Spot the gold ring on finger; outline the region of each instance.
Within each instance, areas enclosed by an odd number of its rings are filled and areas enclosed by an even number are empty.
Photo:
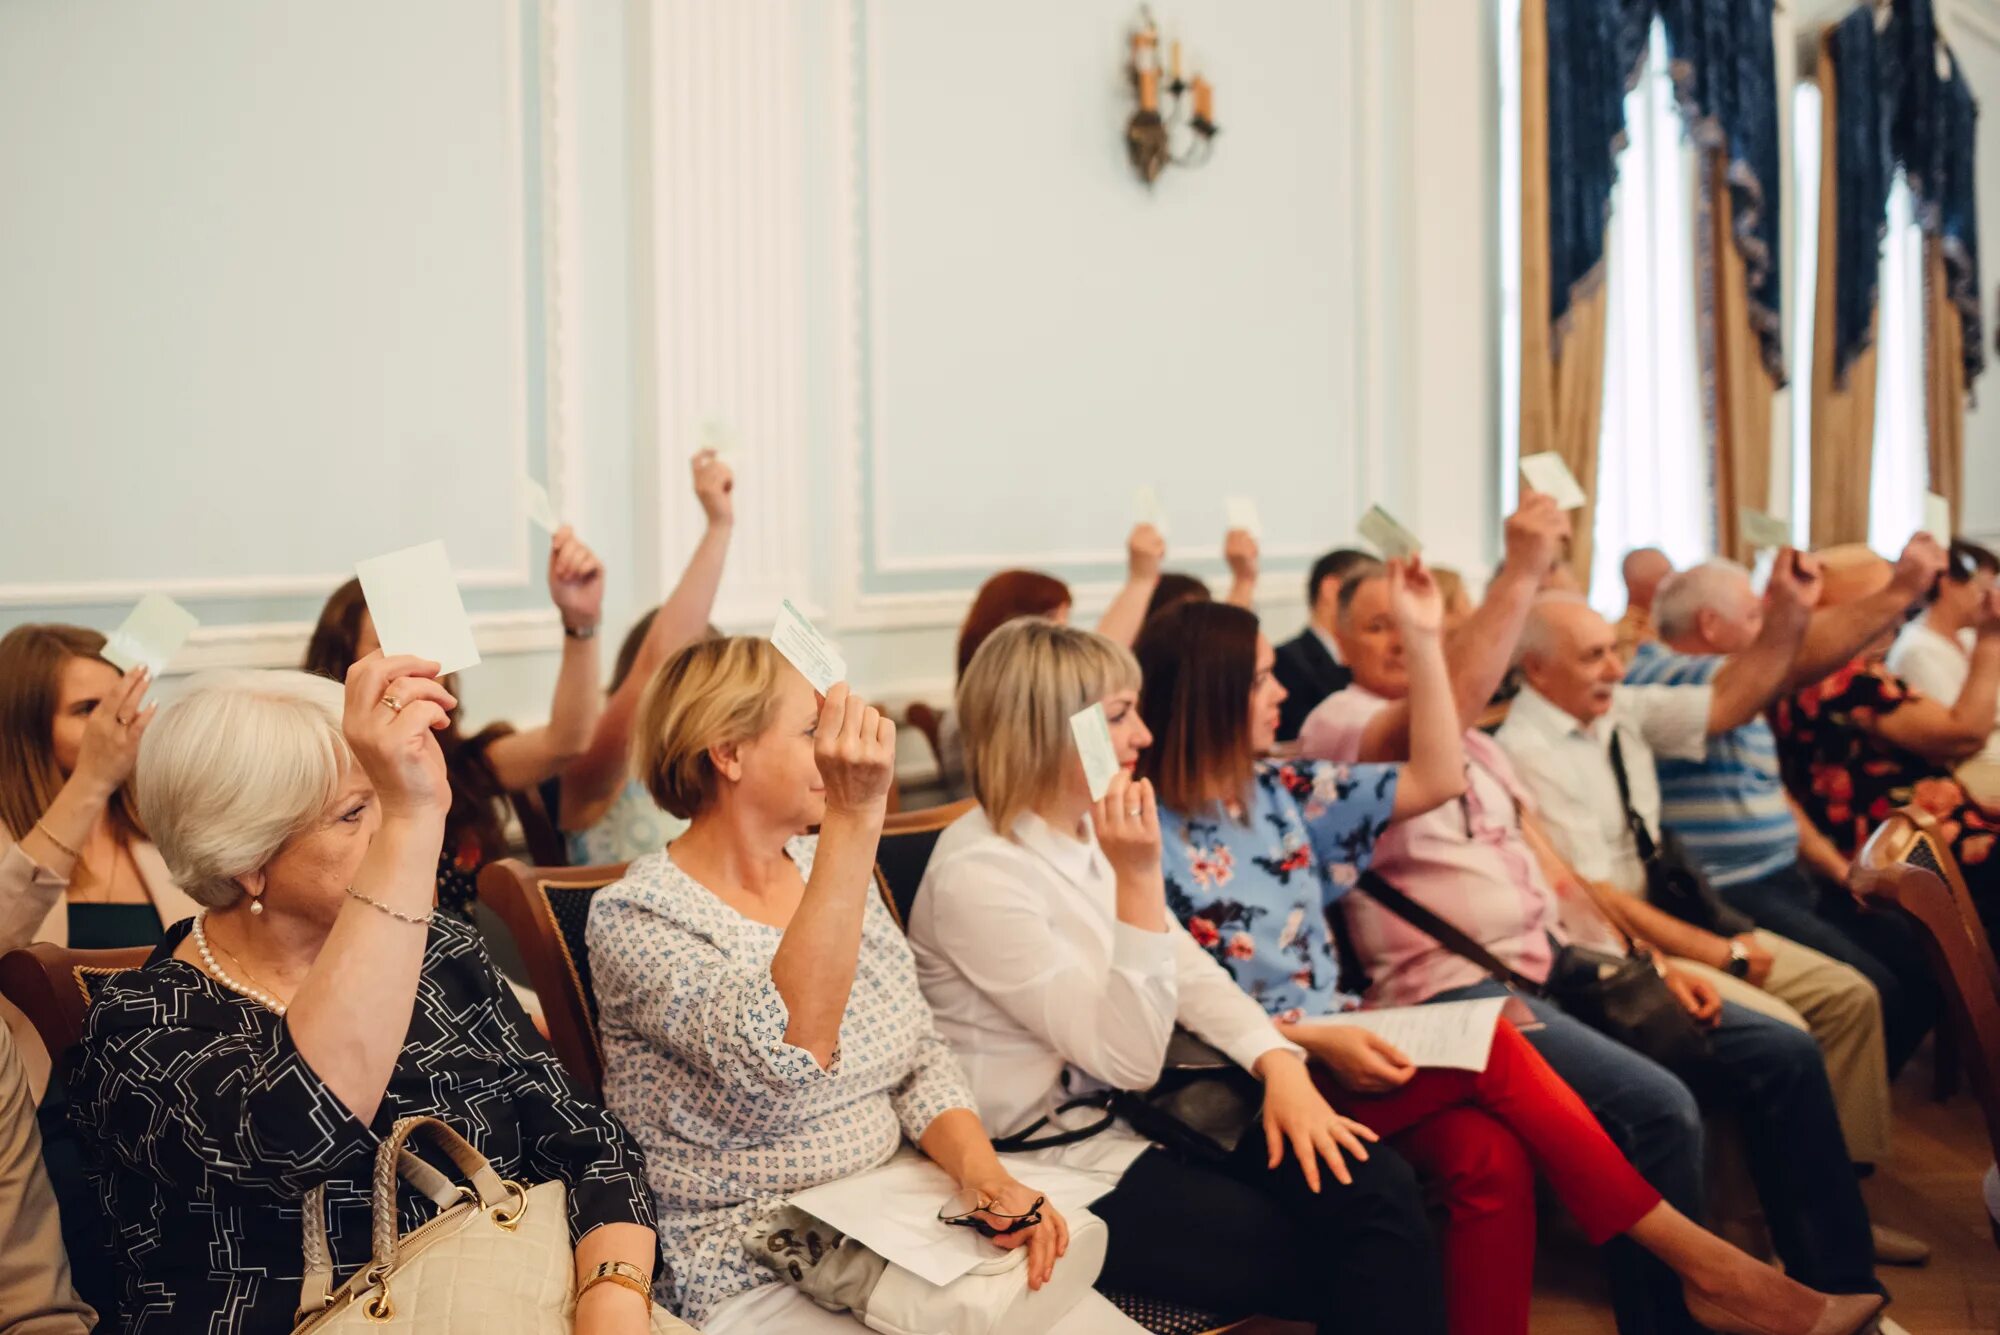
[[[388,707],[395,713],[399,714],[404,706],[404,702],[393,694],[384,694],[380,701],[381,704]]]
[[[133,723],[134,719],[123,715],[116,715],[115,720],[120,727],[129,727]]]

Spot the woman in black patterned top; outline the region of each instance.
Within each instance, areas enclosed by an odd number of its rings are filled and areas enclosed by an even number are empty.
[[[111,979],[89,1013],[72,1087],[74,1114],[117,1237],[123,1309],[117,1329],[243,1335],[290,1331],[303,1277],[301,1198],[325,1182],[337,1283],[370,1257],[370,1183],[376,1148],[397,1118],[429,1113],[459,1129],[507,1178],[565,1183],[580,1286],[615,1261],[639,1283],[596,1282],[580,1294],[574,1329],[596,1335],[645,1332],[656,1243],[642,1157],[620,1123],[582,1097],[533,1031],[469,926],[431,913],[435,870],[451,795],[435,733],[455,701],[435,679],[436,664],[372,655],[355,664],[342,687],[301,673],[219,674],[199,679],[154,722],[136,774],[141,816],[178,881],[206,909],[171,932],[144,968]],[[430,1204],[404,1188],[403,1227],[430,1216]]]

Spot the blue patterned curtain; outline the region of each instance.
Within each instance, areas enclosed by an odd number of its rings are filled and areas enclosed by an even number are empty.
[[[1837,135],[1832,157],[1836,194],[1836,277],[1834,371],[1836,385],[1845,388],[1851,363],[1872,344],[1887,201],[1894,169],[1890,143],[1889,114],[1892,104],[1883,92],[1887,83],[1880,68],[1882,52],[1871,11],[1865,7],[1853,11],[1830,32],[1826,54],[1834,67]]]

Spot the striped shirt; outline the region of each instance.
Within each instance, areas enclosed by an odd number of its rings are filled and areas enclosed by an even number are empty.
[[[1710,739],[1704,760],[1659,759],[1657,768],[1662,798],[1661,822],[1675,831],[1715,885],[1739,885],[1793,865],[1798,856],[1798,831],[1782,785],[1775,738],[1767,721],[1761,718]],[[1726,658],[1680,654],[1655,641],[1638,646],[1624,680],[1633,685],[1711,685]]]

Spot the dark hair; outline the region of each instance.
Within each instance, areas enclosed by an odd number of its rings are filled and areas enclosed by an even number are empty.
[[[446,821],[445,850],[453,858],[468,838],[476,844],[482,861],[500,857],[506,850],[502,804],[507,794],[484,757],[492,741],[513,731],[511,724],[495,722],[468,739],[459,732],[457,709],[452,710],[446,728],[436,735],[446,763],[452,798]],[[301,669],[340,682],[358,655],[361,621],[367,605],[358,579],[351,579],[338,587],[326,602],[310,638]],[[442,683],[456,696],[456,679],[447,676]]]
[[[1170,607],[1185,601],[1213,601],[1212,591],[1204,581],[1192,575],[1178,572],[1165,572],[1161,576],[1146,608],[1144,619],[1149,619]]]
[[[1063,581],[1040,572],[1024,570],[1008,570],[990,577],[978,591],[963,623],[957,645],[956,670],[961,676],[980,646],[1001,625],[1021,616],[1048,616],[1073,602],[1071,591]]]
[[[632,626],[619,647],[607,689],[611,693],[615,693],[630,674],[659,610],[656,605],[643,614]]]
[[[1204,805],[1203,794],[1238,788],[1247,796],[1257,762],[1249,728],[1249,698],[1255,682],[1259,619],[1248,610],[1225,603],[1188,601],[1167,608],[1144,624],[1133,650],[1142,671],[1140,714],[1154,742],[1139,758],[1136,775],[1152,780],[1160,805],[1186,814]]]
[[[1950,560],[1947,570],[1948,576],[1958,583],[1968,583],[1981,571],[1991,574],[2000,574],[2000,557],[1984,546],[1964,539],[1955,539],[1950,546]]]
[[[1352,568],[1360,564],[1375,561],[1368,553],[1354,549],[1336,549],[1319,557],[1309,569],[1306,592],[1308,609],[1317,602],[1321,586],[1329,578],[1344,581]]]

